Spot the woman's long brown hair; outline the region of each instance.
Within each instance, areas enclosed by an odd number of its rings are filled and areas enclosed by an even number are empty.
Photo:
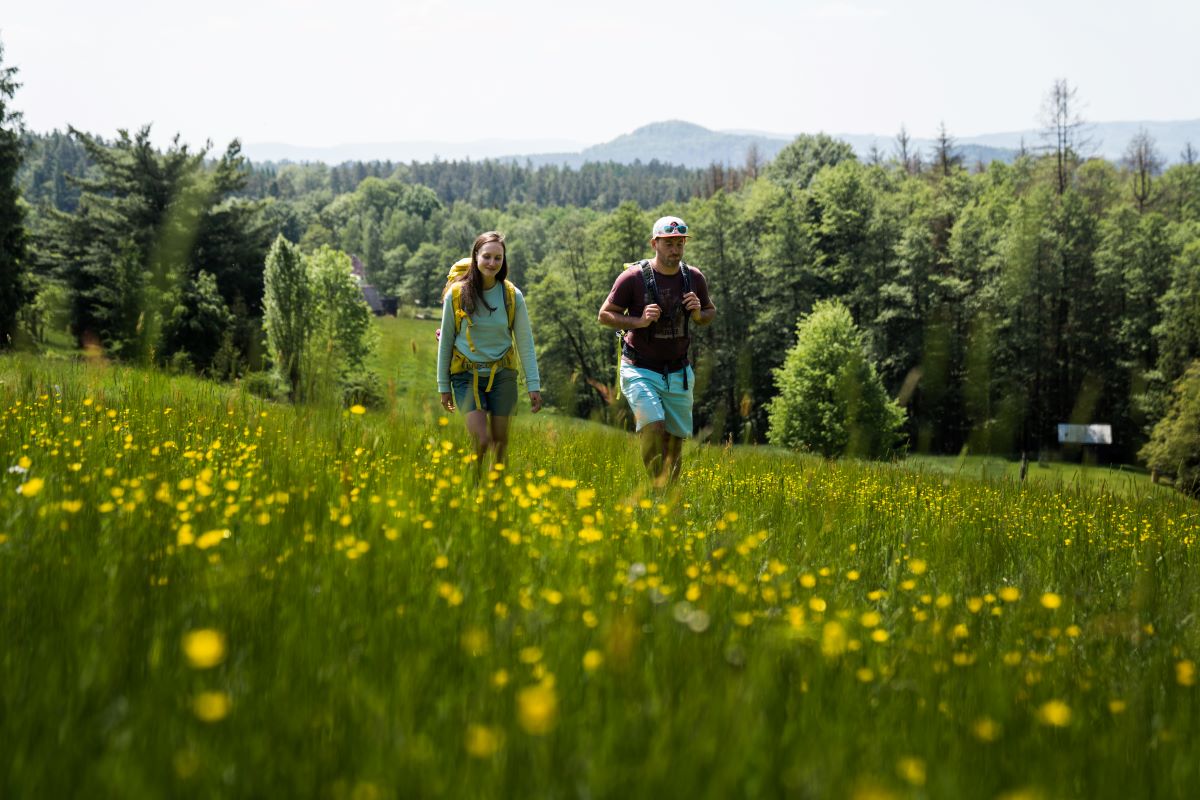
[[[504,251],[501,268],[497,275],[497,283],[503,283],[507,278],[508,272],[506,246],[503,235],[496,231],[487,231],[479,235],[474,242],[471,253],[471,263],[467,273],[456,281],[463,284],[461,291],[461,308],[469,314],[474,314],[476,306],[476,299],[491,311],[495,310],[483,297],[483,284],[482,275],[478,268],[478,254],[483,245],[493,242],[499,243]]]

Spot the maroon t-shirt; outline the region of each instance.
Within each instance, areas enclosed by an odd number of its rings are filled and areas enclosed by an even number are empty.
[[[689,314],[682,306],[683,280],[681,271],[669,276],[655,270],[654,275],[662,314],[658,321],[645,328],[634,329],[626,333],[625,342],[637,353],[639,362],[652,368],[677,367],[687,356],[690,337],[685,336],[684,318]],[[615,282],[606,302],[623,309],[631,316],[641,316],[646,304],[644,280],[640,268],[630,268],[624,270]],[[706,281],[702,273],[694,267],[687,267],[690,271],[690,287],[700,300],[702,309],[710,305]]]

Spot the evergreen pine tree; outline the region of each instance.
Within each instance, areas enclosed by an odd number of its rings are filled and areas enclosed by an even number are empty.
[[[17,68],[3,66],[3,46],[0,42],[0,349],[10,346],[15,329],[19,309],[32,298],[27,272],[28,272],[24,211],[19,199],[16,175],[21,162],[21,114],[8,107],[19,85],[15,80]]]

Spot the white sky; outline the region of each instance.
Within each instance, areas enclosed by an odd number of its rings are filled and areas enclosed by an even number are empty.
[[[1036,127],[1041,99],[1058,76],[1076,86],[1091,121],[1192,119],[1200,117],[1200,4],[1192,0],[957,0],[750,0],[668,3],[622,0],[583,4],[537,0],[209,0],[193,3],[152,0],[12,0],[0,17],[5,66],[17,66],[22,84],[13,104],[34,131],[71,125],[103,135],[153,122],[156,141],[178,132],[188,142],[280,142],[309,145],[415,140],[560,139],[596,144],[652,121],[683,119],[715,129],[893,134],[903,121],[915,136],[932,136],[941,120],[955,137]]]

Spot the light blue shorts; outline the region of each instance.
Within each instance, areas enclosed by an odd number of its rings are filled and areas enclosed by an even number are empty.
[[[694,374],[690,365],[665,377],[662,373],[621,363],[622,391],[634,414],[638,431],[650,423],[665,422],[666,431],[679,438],[689,438],[693,431],[692,411],[693,401]],[[685,371],[687,377],[685,390]]]

